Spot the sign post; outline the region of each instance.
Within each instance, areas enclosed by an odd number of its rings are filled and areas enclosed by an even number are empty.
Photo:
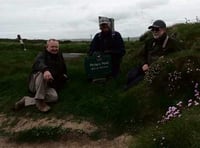
[[[87,75],[88,79],[94,79],[105,78],[111,74],[111,56],[109,55],[95,55],[93,56],[89,56],[85,58],[85,68]]]

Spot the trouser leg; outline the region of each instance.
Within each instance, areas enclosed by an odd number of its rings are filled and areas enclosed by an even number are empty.
[[[30,81],[29,88],[31,92],[35,93],[35,96],[34,97],[30,97],[26,96],[24,97],[25,99],[25,106],[32,105],[33,105],[37,102],[34,100],[38,99],[36,100],[42,100],[46,102],[56,102],[58,100],[58,96],[56,90],[53,88],[49,88],[46,81],[43,78],[43,73],[39,72],[35,74],[34,74],[31,79]]]
[[[41,99],[44,100],[45,99],[45,95],[46,91],[45,93],[47,87],[47,83],[44,79],[43,77],[43,73],[39,72],[40,73],[36,73],[35,76],[33,76],[35,79],[35,86],[33,87],[35,87],[33,91],[35,91],[35,97],[33,98],[37,99]]]
[[[136,67],[132,69],[128,72],[127,78],[126,89],[131,87],[137,84],[142,80],[144,79],[145,73],[141,71],[139,67]]]
[[[56,102],[58,99],[58,95],[55,89],[53,88],[47,88],[45,98],[45,102]]]

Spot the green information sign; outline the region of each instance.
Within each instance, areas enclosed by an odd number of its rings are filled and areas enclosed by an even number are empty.
[[[109,55],[100,55],[96,56],[90,56],[85,58],[85,68],[88,78],[105,78],[107,76],[111,73],[111,56]]]

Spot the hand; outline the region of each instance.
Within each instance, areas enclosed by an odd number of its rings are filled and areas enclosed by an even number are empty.
[[[164,57],[165,56],[160,56],[159,59],[163,59]]]
[[[67,74],[63,74],[63,75],[67,80],[68,78]]]
[[[148,64],[144,64],[142,67],[142,69],[144,72],[148,71],[149,68]]]
[[[45,80],[49,81],[53,80],[53,78],[50,72],[48,70],[44,72],[43,76]]]

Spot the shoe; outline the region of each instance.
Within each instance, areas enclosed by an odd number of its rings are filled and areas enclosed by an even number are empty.
[[[23,96],[23,98],[16,102],[14,106],[14,110],[19,110],[25,107],[25,98]]]
[[[44,101],[45,100],[41,100],[37,99],[36,102],[36,107],[37,107],[39,111],[44,112],[48,112],[50,110],[50,106],[47,105]]]

